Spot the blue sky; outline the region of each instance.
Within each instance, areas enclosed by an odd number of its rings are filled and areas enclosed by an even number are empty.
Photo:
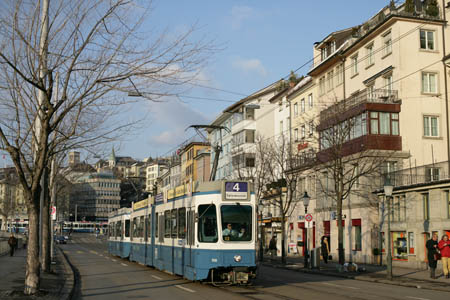
[[[266,0],[229,1],[208,0],[154,0],[154,10],[144,26],[152,28],[156,25],[159,29],[166,28],[175,33],[196,23],[200,28],[194,37],[198,38],[205,35],[216,40],[217,44],[224,49],[215,54],[211,61],[201,74],[203,84],[209,86],[230,91],[244,95],[248,95],[285,76],[312,58],[313,43],[322,39],[331,32],[360,24],[375,14],[383,7],[389,4],[389,0],[321,0],[317,1],[295,0],[270,1]],[[174,149],[188,137],[192,136],[194,132],[184,130],[191,124],[208,124],[225,108],[233,102],[197,100],[185,98],[186,104],[176,100],[170,100],[166,103],[150,103],[139,108],[140,112],[148,110],[147,120],[144,126],[128,139],[116,144],[116,154],[130,156],[142,159],[149,156],[163,155]],[[187,95],[234,101],[238,101],[244,96],[201,88],[192,88]],[[297,72],[298,76],[307,73],[309,65]]]

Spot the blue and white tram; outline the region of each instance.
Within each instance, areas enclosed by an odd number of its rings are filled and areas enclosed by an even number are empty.
[[[108,251],[112,254],[124,258],[129,258],[131,249],[130,238],[131,234],[130,229],[130,222],[131,208],[122,208],[110,214],[108,224],[109,227],[108,232]]]
[[[256,230],[255,197],[251,190],[248,182],[237,181],[233,182],[221,181],[214,182],[194,183],[191,195],[185,194],[186,187],[182,186],[168,192],[167,200],[151,204],[146,200],[136,203],[129,215],[131,232],[129,232],[131,244],[129,255],[130,260],[134,261],[185,277],[190,280],[207,280],[213,283],[245,283],[255,276],[256,270]],[[109,243],[109,253],[126,258],[126,253],[117,250],[117,243],[125,243],[126,228],[122,222],[127,218],[122,209],[111,215],[109,219],[110,232]]]

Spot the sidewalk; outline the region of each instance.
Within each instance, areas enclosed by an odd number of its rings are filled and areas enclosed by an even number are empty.
[[[73,285],[73,272],[59,249],[56,249],[56,264],[52,265],[52,272],[48,274],[48,273],[41,272],[41,277],[40,292],[36,295],[31,297],[23,295],[25,277],[26,251],[25,249],[20,249],[15,252],[13,257],[6,255],[0,256],[0,300],[13,299],[43,299],[47,300],[60,299],[68,299]]]
[[[358,264],[359,269],[365,269],[365,271],[351,272],[339,272],[339,264],[335,262],[330,262],[327,264],[321,261],[320,269],[304,269],[303,257],[288,257],[285,266],[281,262],[281,257],[277,257],[272,260],[268,257],[265,256],[262,264],[268,266],[287,269],[301,272],[331,276],[366,281],[417,288],[436,290],[450,292],[450,279],[446,279],[439,270],[436,273],[437,279],[434,280],[429,277],[429,270],[421,270],[398,267],[393,267],[393,280],[391,281],[386,278],[386,266]]]

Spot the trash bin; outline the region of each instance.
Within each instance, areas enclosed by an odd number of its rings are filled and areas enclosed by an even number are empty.
[[[319,268],[320,264],[320,247],[317,247],[311,250],[310,260],[310,264],[311,268]]]

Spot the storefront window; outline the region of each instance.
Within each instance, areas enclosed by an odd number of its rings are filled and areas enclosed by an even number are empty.
[[[392,232],[393,250],[393,259],[402,260],[407,260],[408,258],[407,247],[407,243],[406,232]]]

